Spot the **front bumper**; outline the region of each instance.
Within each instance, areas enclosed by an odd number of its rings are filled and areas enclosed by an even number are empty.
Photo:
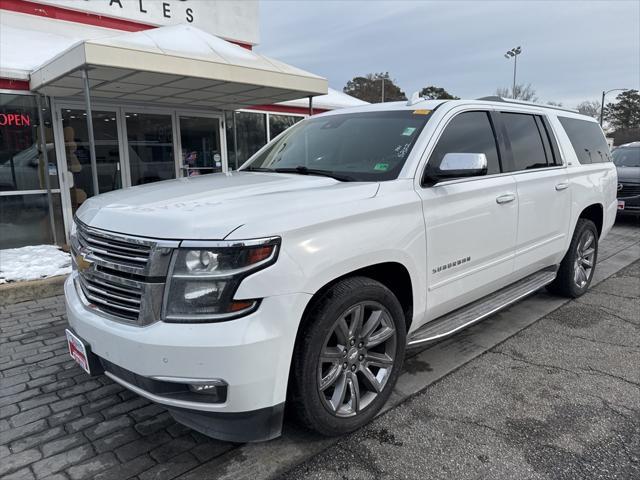
[[[624,209],[618,209],[618,214],[625,214],[640,215],[640,196],[634,196],[632,197],[624,197],[618,198],[618,201],[624,202]]]
[[[167,406],[179,421],[216,438],[235,441],[264,440],[264,432],[255,431],[257,438],[247,438],[247,424],[259,424],[269,428],[269,438],[279,435],[279,428],[273,429],[274,420],[281,422],[293,349],[300,319],[311,296],[307,294],[291,294],[265,298],[257,311],[245,317],[225,322],[202,324],[173,324],[159,321],[146,326],[134,326],[118,322],[92,312],[84,306],[75,289],[73,274],[65,281],[65,296],[69,324],[78,335],[90,345],[92,352],[102,359],[139,377],[167,382],[190,383],[223,380],[227,385],[226,397],[222,403],[207,402],[204,396],[202,402],[174,398],[140,388],[145,382],[133,382],[114,371],[107,371],[110,377],[127,388],[153,401]],[[237,437],[232,436],[237,425]]]

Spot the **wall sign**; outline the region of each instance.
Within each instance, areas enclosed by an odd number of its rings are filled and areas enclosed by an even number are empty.
[[[259,9],[258,0],[246,0],[234,2],[221,2],[210,0],[57,0],[30,0],[44,6],[49,5],[114,18],[119,18],[154,26],[159,26],[181,24],[189,24],[226,39],[249,44],[257,44],[259,40],[259,23],[258,19]]]
[[[176,6],[170,1],[160,1],[156,0],[152,1],[148,0],[137,0],[137,12],[147,15],[149,14],[149,8],[153,9],[151,15],[157,14],[156,10],[159,8],[163,18],[167,19],[171,19],[173,15],[183,13],[183,20],[189,23],[193,23],[194,19],[194,9],[191,7],[186,7],[186,0],[182,0],[176,3],[181,3],[181,12],[178,12],[177,4]],[[123,0],[109,0],[109,6],[124,9]],[[131,7],[131,2],[127,2],[127,6]]]

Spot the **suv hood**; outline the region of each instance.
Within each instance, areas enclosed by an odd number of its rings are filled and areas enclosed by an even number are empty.
[[[618,182],[621,183],[623,182],[640,183],[640,167],[617,167]]]
[[[378,188],[378,183],[341,182],[328,177],[305,175],[249,172],[233,172],[225,174],[216,174],[165,181],[109,192],[85,201],[76,214],[79,220],[95,228],[132,235],[162,239],[223,239],[240,226],[263,220],[269,216],[286,216],[290,214],[322,209],[375,196]],[[278,232],[264,232],[268,235]]]

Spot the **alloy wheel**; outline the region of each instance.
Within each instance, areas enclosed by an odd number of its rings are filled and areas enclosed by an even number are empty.
[[[585,287],[590,279],[592,271],[594,267],[595,251],[595,234],[590,230],[585,230],[580,239],[576,248],[576,257],[574,265],[574,281],[577,287],[581,289]]]
[[[323,404],[331,413],[339,417],[348,417],[356,415],[372,403],[384,388],[392,372],[397,346],[397,337],[394,323],[388,310],[376,301],[358,302],[345,311],[336,321],[326,338],[320,354],[317,379],[318,390]]]

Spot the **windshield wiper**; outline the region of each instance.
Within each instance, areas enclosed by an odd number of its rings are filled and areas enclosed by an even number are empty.
[[[238,171],[243,171],[262,172],[272,172],[273,170],[268,168],[254,167],[249,167],[245,168]]]
[[[336,179],[336,180],[344,182],[354,181],[355,179],[353,177],[349,176],[326,170],[314,169],[310,169],[305,166],[300,165],[298,166],[289,168],[289,167],[276,168],[271,171],[279,173],[291,173],[303,175],[311,175],[324,176]]]

